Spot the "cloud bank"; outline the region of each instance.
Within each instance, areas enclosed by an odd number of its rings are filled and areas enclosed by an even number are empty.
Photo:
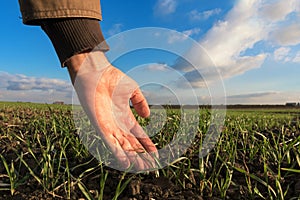
[[[266,102],[269,104],[284,104],[287,102],[298,102],[299,97],[297,92],[293,91],[286,92],[276,91],[264,91],[260,92],[256,92],[243,94],[231,95],[227,97],[227,100],[228,104],[265,104]]]
[[[240,75],[250,70],[261,67],[269,54],[269,52],[250,53],[259,42],[270,43],[271,45],[281,45],[284,46],[300,44],[300,27],[299,23],[291,23],[291,15],[296,15],[299,17],[299,11],[300,1],[296,0],[277,1],[257,0],[245,0],[241,1],[237,1],[236,5],[230,10],[222,21],[218,21],[214,25],[199,42],[201,46],[191,48],[184,57],[194,62],[194,67],[179,59],[174,66],[175,69],[185,72],[190,81],[192,81],[194,86],[203,87],[203,77],[209,82],[216,78],[210,72],[213,67],[216,67],[223,79],[230,78],[234,76]],[[288,48],[280,49],[275,53],[275,58],[280,60],[285,59],[281,56],[288,53]],[[198,71],[200,72],[201,76],[191,76],[191,74]],[[208,56],[203,55],[203,48],[207,52]],[[298,61],[298,57],[294,60]],[[196,16],[195,11],[193,16]]]
[[[23,101],[44,102],[51,103],[58,100],[63,101],[70,103],[72,100],[72,90],[73,92],[72,86],[69,81],[61,80],[60,79],[42,78],[28,76],[21,74],[12,74],[5,72],[0,72],[0,100],[6,101],[6,100],[10,101],[12,100]]]

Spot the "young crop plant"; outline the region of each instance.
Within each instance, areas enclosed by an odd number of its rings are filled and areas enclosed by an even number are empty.
[[[93,156],[82,140],[102,140],[96,136],[92,137],[88,134],[84,137],[79,137],[82,130],[76,128],[72,112],[72,107],[67,105],[47,105],[43,104],[0,102],[0,199],[89,199],[93,200],[116,199],[229,199],[236,200],[240,199],[293,200],[300,199],[300,109],[277,108],[267,109],[260,108],[228,109],[220,136],[214,138],[209,131],[213,130],[214,125],[211,121],[212,111],[207,108],[199,108],[199,116],[193,115],[185,116],[182,110],[169,107],[164,110],[154,110],[152,118],[143,119],[136,116],[140,123],[159,149],[167,147],[172,140],[177,146],[187,145],[186,150],[174,160],[165,166],[157,161],[162,168],[154,172],[138,174],[118,171],[106,166],[100,152],[97,158]],[[215,143],[213,147],[202,143],[206,137],[211,137],[210,142]],[[198,117],[199,122],[193,130],[188,122],[194,121]],[[177,155],[180,148],[170,150],[170,154]],[[190,137],[189,132],[195,134]],[[83,118],[81,123],[86,123]]]

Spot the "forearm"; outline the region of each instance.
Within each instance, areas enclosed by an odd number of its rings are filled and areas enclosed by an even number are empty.
[[[79,74],[92,73],[94,72],[97,73],[105,68],[109,67],[111,65],[109,61],[107,59],[104,53],[100,51],[94,51],[92,52],[83,52],[79,54],[77,54],[71,57],[66,63],[67,68],[72,82],[74,84],[76,76]],[[84,69],[80,69],[82,65]]]

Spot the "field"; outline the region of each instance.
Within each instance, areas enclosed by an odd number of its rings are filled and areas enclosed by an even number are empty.
[[[162,169],[157,172],[135,174],[122,172],[107,167],[92,156],[79,139],[77,130],[74,125],[71,107],[66,105],[50,105],[27,103],[14,103],[0,102],[0,199],[109,199],[129,199],[133,200],[166,199],[289,199],[300,199],[300,108],[280,108],[266,109],[262,108],[228,109],[222,132],[213,150],[203,158],[199,157],[199,149],[206,132],[210,124],[210,109],[200,109],[201,115],[196,137],[193,143],[183,155],[169,166]],[[152,138],[159,148],[167,144],[177,131],[180,120],[180,111],[175,109],[168,109],[167,114],[167,122],[161,130]],[[145,126],[148,120],[139,119],[141,124]]]

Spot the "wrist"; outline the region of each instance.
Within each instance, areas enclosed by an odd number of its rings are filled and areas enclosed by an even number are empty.
[[[75,78],[84,60],[86,59],[88,52],[82,52],[82,53],[74,55],[71,57],[65,62],[71,79],[71,80],[74,85]]]
[[[90,73],[102,70],[106,68],[111,65],[109,61],[107,59],[103,51],[87,51],[72,56],[66,61],[66,65],[71,79],[73,84],[74,84],[75,78],[80,74]]]

